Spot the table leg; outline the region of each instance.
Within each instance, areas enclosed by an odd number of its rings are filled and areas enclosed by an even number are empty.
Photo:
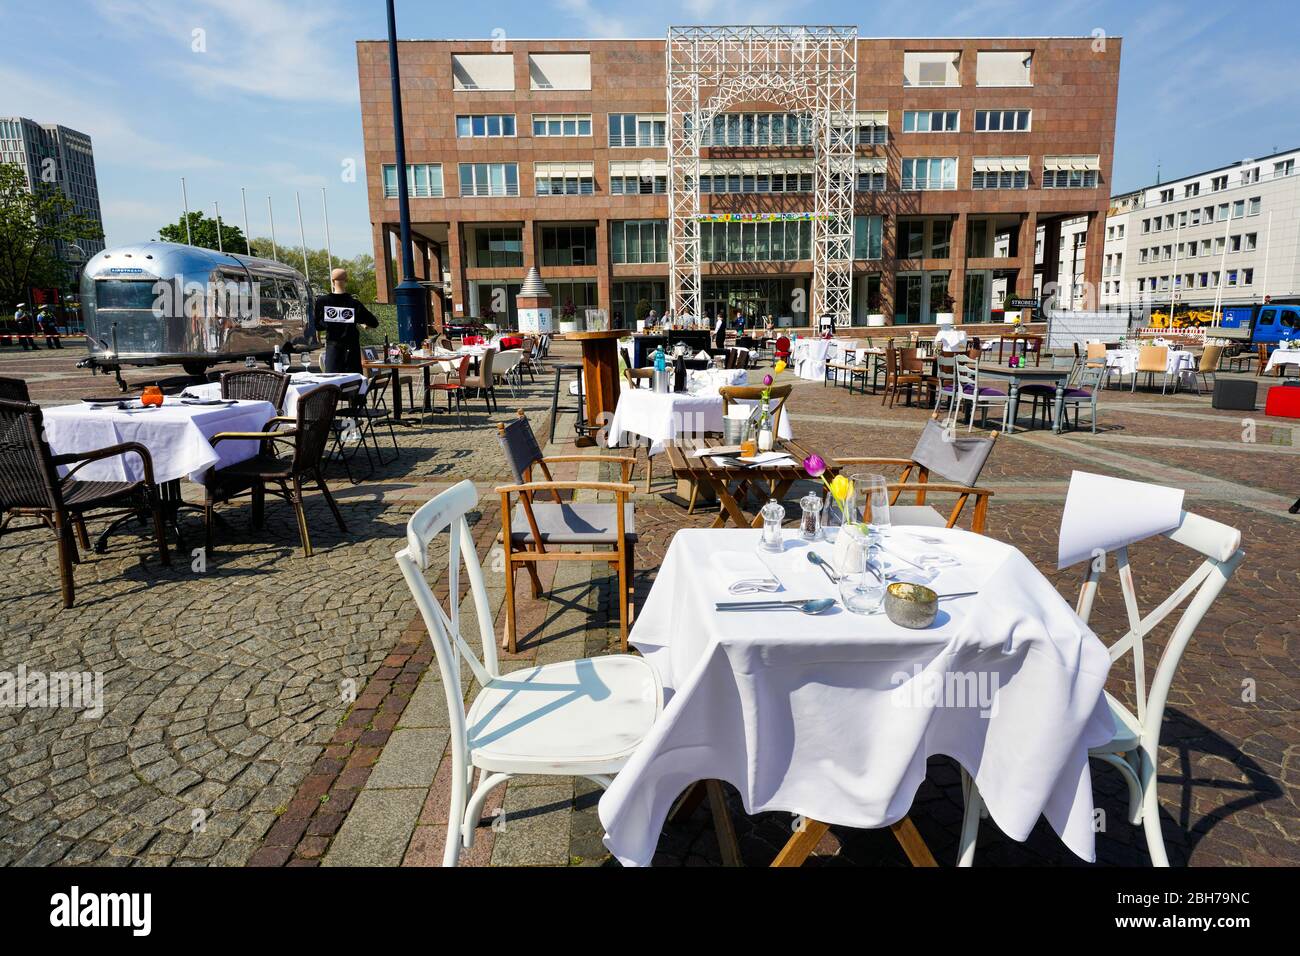
[[[780,501],[789,491],[793,484],[793,479],[784,479],[775,485],[775,487],[769,489],[769,493],[760,506],[759,504],[759,509],[769,501]],[[750,523],[750,527],[757,528],[761,527],[763,522],[761,514],[756,514]]]
[[[725,527],[729,518],[739,529],[754,525],[746,517],[736,500],[729,490],[725,479],[719,479],[709,475],[709,481],[713,486],[721,504],[719,512],[712,525],[713,529]],[[761,524],[761,516],[757,522]]]
[[[1062,429],[1062,417],[1064,410],[1064,381],[1058,381],[1056,385],[1053,413],[1053,424],[1052,429],[1054,434],[1059,434]]]
[[[1009,382],[1008,405],[1008,415],[1007,434],[1014,434],[1018,413],[1019,389],[1019,382],[1018,378],[1012,377]]]
[[[708,797],[723,865],[729,867],[740,867],[742,863],[734,825],[725,803],[725,795],[720,781],[713,779],[705,781],[705,787]]]
[[[800,826],[774,859],[772,867],[800,867],[829,829],[829,825],[810,818],[804,818]],[[891,831],[903,850],[909,861],[915,867],[937,867],[937,863],[909,817],[905,817],[889,827]]]
[[[424,399],[423,410],[426,415],[432,413],[431,396],[431,367],[427,365],[423,368]]]

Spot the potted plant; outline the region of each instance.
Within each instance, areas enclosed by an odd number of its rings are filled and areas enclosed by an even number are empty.
[[[867,323],[868,327],[883,327],[885,324],[885,318],[881,310],[881,298],[879,290],[875,289],[869,294],[868,301],[868,308]]]
[[[574,303],[570,300],[563,305],[560,311],[560,316],[559,325],[561,334],[572,333],[578,331],[577,322],[577,311]]]
[[[480,323],[484,329],[491,333],[495,333],[498,327],[495,321],[496,314],[489,304],[485,303],[480,310]]]
[[[953,325],[955,318],[953,311],[955,302],[953,297],[950,293],[946,292],[941,296],[939,309],[935,315],[936,323],[940,325]]]

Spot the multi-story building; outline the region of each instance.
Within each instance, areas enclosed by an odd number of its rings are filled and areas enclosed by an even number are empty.
[[[26,176],[29,189],[39,182],[55,185],[73,202],[76,212],[95,221],[102,231],[102,219],[91,139],[88,135],[58,124],[39,124],[29,118],[0,116],[0,163],[18,164]],[[75,286],[76,273],[88,259],[104,249],[104,242],[96,240],[82,240],[75,243],[56,242],[55,255],[71,266],[74,273],[70,278]]]
[[[1115,233],[1115,246],[1107,242],[1101,296],[1102,307],[1139,309],[1144,307],[1167,312],[1172,303],[1176,309],[1211,310],[1217,300],[1225,307],[1260,303],[1266,295],[1274,299],[1297,299],[1300,291],[1300,148],[1259,159],[1249,159],[1141,189],[1114,199],[1106,229],[1108,238]],[[1106,273],[1107,263],[1119,266],[1114,275]]]
[[[514,296],[530,266],[539,268],[557,307],[600,308],[629,325],[640,301],[661,313],[670,302],[665,41],[661,40],[432,40],[399,42],[416,275],[431,288],[434,319],[513,313]],[[1060,222],[1082,217],[1088,240],[1079,269],[1094,289],[1100,275],[1114,136],[1120,40],[1086,38],[857,40],[853,324],[879,312],[894,324],[920,324],[947,310],[968,322],[986,321],[1005,295],[1031,296],[1038,281],[1055,282],[1060,265]],[[813,209],[812,119],[769,99],[733,103],[704,131],[699,183],[703,213],[794,213]],[[757,313],[807,323],[813,269],[809,221],[701,222],[702,312]],[[400,272],[396,178],[386,43],[361,40],[358,58],[369,195],[380,295],[389,294]],[[1035,237],[1043,232],[1042,269],[1035,267]]]

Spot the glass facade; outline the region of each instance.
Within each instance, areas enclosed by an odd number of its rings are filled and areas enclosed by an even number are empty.
[[[668,229],[666,220],[624,220],[610,223],[610,245],[612,261],[618,264],[668,263]]]
[[[541,266],[553,266],[596,265],[596,231],[594,226],[544,226],[540,228],[541,248]]]
[[[768,222],[700,222],[702,262],[718,262],[798,261],[811,259],[812,223],[807,220]]]

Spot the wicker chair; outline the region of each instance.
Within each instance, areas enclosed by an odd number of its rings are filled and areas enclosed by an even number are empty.
[[[260,529],[263,524],[265,496],[271,483],[278,486],[272,493],[291,503],[295,511],[304,555],[309,558],[313,553],[303,506],[303,484],[305,479],[313,480],[327,502],[341,532],[348,532],[342,516],[322,476],[322,458],[331,435],[340,389],[332,385],[323,385],[299,397],[296,418],[277,417],[271,420],[268,431],[259,433],[230,432],[216,434],[211,440],[214,446],[225,440],[262,440],[264,449],[253,457],[210,472],[205,485],[205,510],[206,546],[209,557],[213,552],[213,522],[215,505],[251,493],[253,528]],[[277,457],[269,449],[276,443],[292,445],[292,454],[285,458]],[[292,422],[294,427],[280,431],[276,426]]]
[[[261,369],[242,369],[220,373],[221,394],[223,399],[259,401],[268,401],[279,411],[283,411],[290,380],[288,375]]]
[[[30,402],[30,398],[27,383],[23,379],[0,377],[0,400],[12,401],[25,403]]]
[[[102,517],[151,513],[157,546],[163,565],[171,564],[165,539],[161,502],[153,474],[151,455],[143,445],[129,441],[89,452],[53,455],[43,436],[42,410],[35,404],[0,400],[0,511],[6,522],[11,515],[31,515],[54,530],[57,539],[63,607],[70,608],[74,602],[73,564],[79,563],[77,539],[83,548],[90,548],[84,521],[88,512],[99,512]],[[73,477],[87,463],[133,453],[140,458],[142,478],[131,481],[78,480]],[[63,478],[58,475],[58,466],[73,466]]]

